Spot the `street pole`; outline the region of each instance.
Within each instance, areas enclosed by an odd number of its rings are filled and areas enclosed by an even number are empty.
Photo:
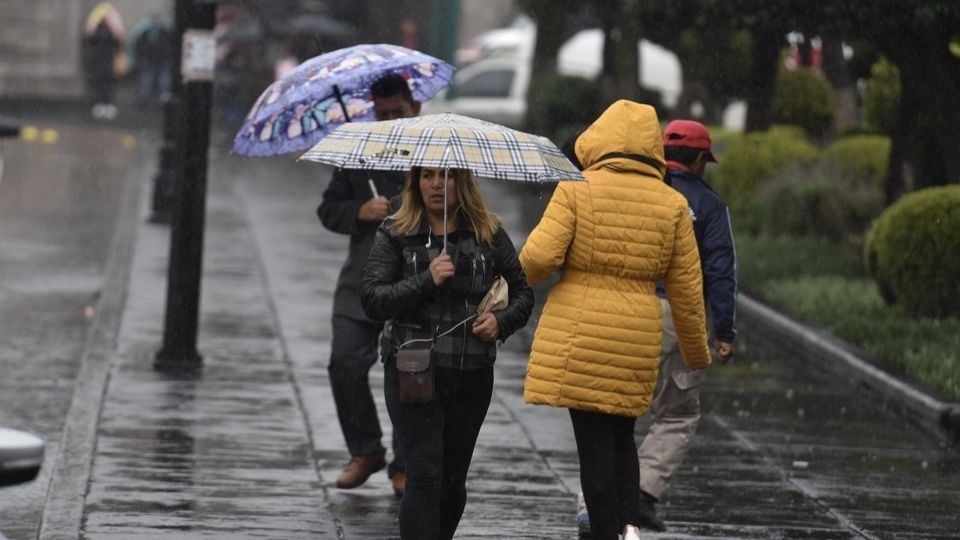
[[[170,223],[173,203],[175,195],[176,177],[180,169],[178,165],[181,161],[179,144],[181,140],[180,133],[180,108],[182,100],[182,79],[179,60],[182,54],[182,35],[188,23],[191,4],[191,0],[176,0],[174,11],[174,27],[171,37],[171,55],[174,60],[169,67],[170,71],[170,87],[163,97],[164,118],[163,129],[163,141],[160,152],[158,170],[154,178],[149,223],[166,224]]]
[[[214,2],[189,1],[188,25],[182,41],[182,54],[179,59],[183,82],[182,93],[184,100],[177,118],[182,130],[182,161],[180,174],[176,175],[175,195],[172,213],[170,253],[163,344],[155,359],[154,368],[163,371],[188,371],[198,369],[202,364],[202,358],[196,348],[198,329],[205,212],[207,161],[209,142],[215,44],[211,31],[214,27],[216,6]]]

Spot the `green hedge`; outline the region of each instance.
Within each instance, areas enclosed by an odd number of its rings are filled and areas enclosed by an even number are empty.
[[[878,135],[855,135],[839,139],[825,149],[822,155],[822,162],[836,173],[838,180],[851,187],[874,190],[882,196],[883,190],[883,181],[886,174],[891,144],[889,137]]]
[[[714,169],[708,168],[708,180],[726,201],[737,223],[746,230],[757,232],[760,228],[762,209],[758,207],[758,195],[766,184],[785,169],[808,166],[815,162],[818,156],[818,150],[808,142],[801,128],[786,126],[776,126],[765,132],[748,133],[729,141],[725,150],[718,158],[721,163]]]
[[[933,316],[960,315],[960,184],[921,190],[905,196],[881,214],[870,233],[864,251],[866,264],[886,300],[897,302],[914,315]]]
[[[889,133],[894,127],[901,92],[900,75],[899,69],[895,65],[884,58],[880,58],[871,68],[870,77],[866,83],[863,96],[864,119],[868,126],[881,132]]]
[[[778,74],[776,89],[772,102],[771,116],[774,123],[801,126],[810,136],[821,137],[827,133],[832,125],[836,110],[836,101],[832,87],[825,77],[809,69],[789,70],[783,67]]]

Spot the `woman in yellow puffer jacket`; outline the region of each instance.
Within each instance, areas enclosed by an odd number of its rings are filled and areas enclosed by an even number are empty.
[[[559,268],[562,275],[551,290],[537,327],[525,380],[524,399],[530,403],[569,408],[580,460],[581,484],[590,518],[593,537],[603,540],[637,536],[638,464],[633,433],[635,421],[649,406],[656,383],[662,336],[662,310],[656,294],[656,282],[663,279],[683,357],[689,368],[702,368],[710,365],[699,256],[686,199],[663,182],[665,167],[659,123],[654,108],[622,99],[609,107],[576,141],[575,152],[588,181],[559,184],[538,226],[532,232],[519,256],[529,282],[536,285]]]

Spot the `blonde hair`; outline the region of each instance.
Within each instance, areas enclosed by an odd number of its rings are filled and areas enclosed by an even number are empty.
[[[478,240],[492,247],[494,235],[501,226],[500,218],[489,210],[479,188],[473,171],[466,169],[449,169],[449,174],[454,180],[460,206],[458,210],[461,210],[473,229]],[[407,174],[403,191],[400,195],[400,208],[388,218],[388,226],[401,234],[407,234],[418,229],[424,217],[425,209],[419,183],[422,167],[412,167]]]

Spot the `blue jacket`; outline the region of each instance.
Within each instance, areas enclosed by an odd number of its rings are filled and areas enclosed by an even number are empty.
[[[715,339],[732,343],[736,335],[735,314],[737,287],[735,250],[728,210],[723,200],[703,179],[688,171],[669,167],[668,176],[670,185],[685,197],[689,205],[700,256],[705,298],[708,306]]]

